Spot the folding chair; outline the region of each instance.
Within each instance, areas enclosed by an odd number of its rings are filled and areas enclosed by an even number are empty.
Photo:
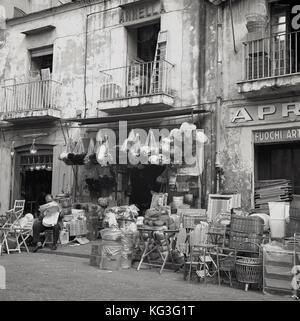
[[[25,200],[15,200],[14,206],[13,209],[6,211],[5,220],[5,221],[2,227],[8,226],[17,221],[20,217],[19,213],[20,213],[21,210],[21,215],[22,215],[24,210],[25,204]]]
[[[1,252],[3,249],[5,244],[5,247],[8,254],[10,254],[10,252],[17,252],[21,253],[20,247],[19,238],[21,238],[23,244],[24,238],[22,234],[22,230],[19,225],[18,222],[22,216],[24,211],[25,204],[25,200],[15,200],[14,207],[14,208],[6,212],[6,220],[0,229],[2,235],[1,246]],[[9,237],[13,238],[14,242],[16,242],[16,247],[14,248],[10,248],[9,243]],[[26,246],[26,250],[28,251],[28,249]]]
[[[28,253],[29,253],[29,249],[28,249],[26,241],[32,234],[33,222],[34,222],[33,220],[29,222],[19,230],[20,235],[18,236],[21,238],[20,247],[20,249],[23,245]],[[17,228],[16,230],[18,230]]]
[[[7,212],[7,220],[4,224],[0,229],[2,233],[1,249],[3,249],[4,245],[8,254],[10,254],[10,252],[16,252],[14,251],[21,253],[19,239],[19,236],[22,240],[24,238],[21,234],[21,230],[22,230],[18,223],[19,220],[23,214],[23,210],[22,209],[18,211],[15,211],[17,212],[11,211]],[[16,243],[16,247],[11,249],[9,245],[9,237],[12,237]]]

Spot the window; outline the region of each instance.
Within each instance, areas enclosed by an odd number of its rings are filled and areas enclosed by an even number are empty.
[[[52,72],[53,66],[53,46],[46,46],[48,47],[39,48],[30,50],[31,60],[31,67],[30,69],[32,78],[33,77],[39,77],[43,78],[45,77],[50,78]],[[48,72],[43,72],[46,71]]]
[[[300,1],[293,0],[288,1],[279,1],[271,5],[270,9],[271,15],[271,33],[272,37],[271,41],[273,42],[272,46],[273,50],[272,54],[273,62],[273,73],[275,76],[288,74],[298,72],[300,71],[300,32],[294,29],[292,21],[295,16],[292,12],[294,6],[298,5]]]

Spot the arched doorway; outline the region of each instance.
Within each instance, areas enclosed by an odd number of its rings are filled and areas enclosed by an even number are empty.
[[[30,153],[30,145],[16,148],[15,176],[14,185],[14,193],[15,199],[25,199],[25,213],[31,213],[36,216],[38,213],[38,208],[44,200],[46,194],[51,194],[52,186],[53,158],[53,147],[48,145],[36,145],[37,152],[34,154]]]

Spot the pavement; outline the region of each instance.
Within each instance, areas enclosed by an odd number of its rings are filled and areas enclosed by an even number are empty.
[[[181,301],[291,301],[290,296],[282,296],[266,295],[250,289],[247,293],[241,289],[231,288],[226,285],[222,286],[184,281],[182,272],[165,271],[160,275],[157,269],[145,269],[138,271],[132,268],[127,270],[113,271],[106,271],[89,265],[89,259],[67,255],[53,255],[37,252],[39,253],[3,254],[0,258],[0,264],[6,268],[6,290],[0,290],[0,301],[18,301],[22,300],[31,301],[83,301],[87,300],[96,301],[166,301],[170,300]],[[88,252],[87,245],[84,250]]]

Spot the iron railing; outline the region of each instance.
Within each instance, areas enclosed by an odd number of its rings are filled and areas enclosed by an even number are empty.
[[[58,109],[58,100],[60,96],[60,91],[61,85],[59,82],[52,80],[41,80],[37,81],[32,81],[28,82],[5,85],[1,87],[1,96],[0,113],[6,113],[28,111],[33,110],[54,109]]]
[[[128,66],[101,71],[100,97],[100,101],[105,101],[126,98],[138,97],[156,94],[167,94],[171,95],[170,82],[170,76],[173,65],[165,60],[160,61],[155,61],[139,63],[134,63]]]
[[[300,32],[294,32],[292,33],[284,33],[273,35],[272,37],[264,38],[247,42],[244,43],[244,56],[245,66],[244,71],[245,73],[244,80],[255,80],[274,77],[292,75],[300,72]]]

